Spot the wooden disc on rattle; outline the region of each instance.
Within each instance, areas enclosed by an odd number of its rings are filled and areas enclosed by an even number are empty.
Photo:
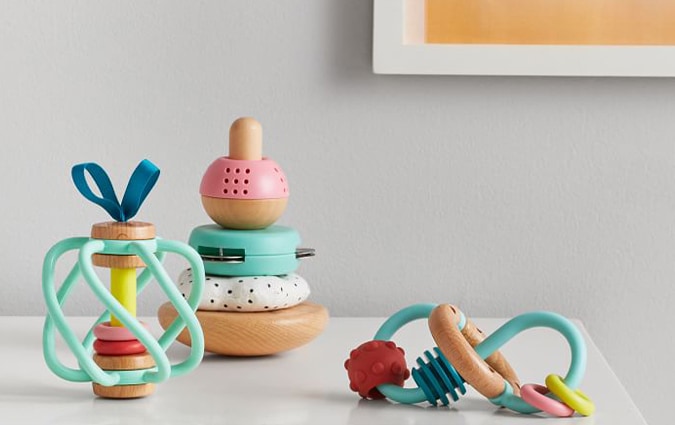
[[[296,306],[280,310],[259,312],[195,311],[204,333],[205,350],[213,353],[232,356],[258,356],[274,354],[302,346],[314,339],[323,331],[328,321],[328,312],[326,307],[306,301]],[[176,317],[176,309],[169,303],[165,303],[159,308],[158,315],[161,326],[166,329]],[[176,340],[190,346],[190,335],[184,330]]]
[[[153,223],[130,221],[128,222],[109,222],[97,223],[92,226],[91,233],[91,239],[116,240],[143,240],[154,239],[156,235]],[[96,266],[108,268],[124,269],[146,267],[141,258],[135,255],[124,255],[94,254],[92,257],[92,263]]]
[[[140,354],[117,356],[106,356],[98,354],[94,354],[93,361],[104,370],[111,370],[115,371],[147,369],[151,368],[155,366],[154,360],[148,352]],[[104,386],[96,383],[92,383],[93,391],[98,397],[117,399],[126,399],[144,397],[153,393],[155,389],[155,385],[151,383],[132,385],[126,385]]]
[[[95,395],[105,398],[118,399],[128,399],[144,397],[152,394],[155,389],[155,384],[147,383],[148,384],[126,385],[120,385],[107,387],[96,383],[92,383],[93,391]]]
[[[488,398],[495,398],[504,392],[504,379],[512,385],[514,394],[519,395],[520,391],[519,380],[515,372],[501,353],[497,350],[484,361],[473,348],[486,338],[468,318],[464,328],[461,332],[458,328],[461,313],[456,307],[446,304],[434,308],[429,317],[429,328],[437,345],[444,355],[462,377],[481,394]]]

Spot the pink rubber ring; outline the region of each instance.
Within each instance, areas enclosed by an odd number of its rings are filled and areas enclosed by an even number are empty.
[[[97,339],[93,344],[94,349],[97,354],[111,356],[116,356],[138,354],[146,352],[145,346],[139,340],[127,341],[105,341]]]
[[[560,417],[571,417],[574,413],[574,409],[561,402],[546,396],[549,391],[547,387],[536,384],[526,384],[521,387],[521,396],[524,401],[538,409],[553,416]]]
[[[103,322],[96,326],[93,331],[95,337],[100,340],[105,341],[131,341],[137,339],[129,329],[124,327],[111,326],[109,322]],[[143,322],[140,323],[148,330],[148,325]]]

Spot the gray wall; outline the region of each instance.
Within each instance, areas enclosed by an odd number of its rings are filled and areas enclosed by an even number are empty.
[[[285,167],[293,193],[282,223],[296,227],[319,255],[304,262],[300,270],[313,287],[313,299],[328,306],[334,316],[386,316],[402,306],[421,301],[458,303],[469,315],[507,317],[532,309],[548,309],[582,319],[645,416],[651,423],[665,423],[669,384],[662,378],[673,375],[672,305],[675,293],[675,79],[515,78],[380,76],[371,73],[372,1],[307,0],[214,2],[0,2],[0,125],[3,217],[2,221],[0,315],[40,315],[44,313],[39,281],[42,256],[51,245],[65,237],[88,234],[90,224],[108,219],[104,211],[81,198],[68,177],[70,165],[87,160],[102,163],[120,188],[140,158],[148,157],[162,168],[162,177],[137,218],[154,222],[164,238],[185,240],[192,227],[209,221],[199,204],[198,184],[207,164],[225,152],[228,124],[239,115],[254,115],[264,124],[267,154]],[[87,290],[80,288],[65,306],[70,314],[96,314],[100,309]],[[149,290],[141,299],[141,313],[153,315],[162,295]],[[172,259],[167,265],[176,275],[183,264]]]

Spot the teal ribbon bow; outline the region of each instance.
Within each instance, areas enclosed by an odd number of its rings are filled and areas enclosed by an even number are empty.
[[[88,200],[104,208],[115,221],[126,222],[135,216],[146,198],[154,186],[160,174],[160,169],[149,160],[143,159],[138,165],[131,176],[128,183],[121,202],[119,202],[109,177],[101,166],[93,162],[78,164],[72,167],[71,174],[74,183],[79,192]],[[87,173],[91,176],[101,195],[97,196],[91,189],[86,179]]]

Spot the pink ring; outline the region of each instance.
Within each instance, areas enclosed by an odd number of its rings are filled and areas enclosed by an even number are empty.
[[[95,337],[100,340],[105,341],[131,341],[137,339],[129,329],[125,327],[111,326],[109,322],[103,322],[96,326],[93,331]],[[143,322],[139,322],[147,329],[148,329],[148,325]]]
[[[561,402],[548,397],[546,395],[549,391],[547,387],[536,384],[526,384],[521,387],[521,396],[524,401],[536,408],[553,416],[560,417],[569,417],[574,414],[574,410],[565,404]]]

